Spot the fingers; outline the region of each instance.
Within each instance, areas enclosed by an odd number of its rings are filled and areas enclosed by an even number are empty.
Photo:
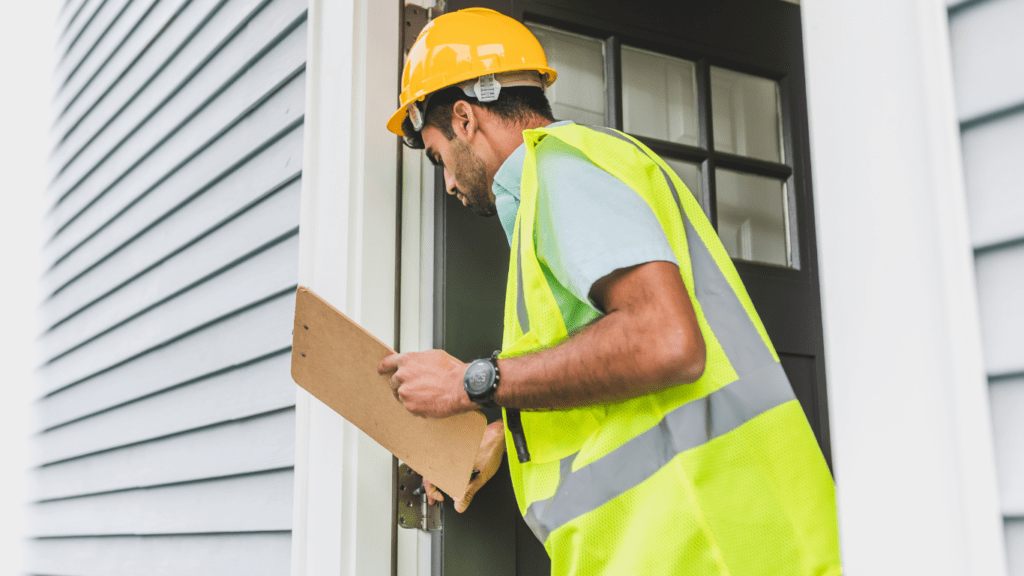
[[[377,373],[382,376],[393,374],[399,367],[401,358],[400,354],[395,353],[385,357],[379,363],[377,367]]]
[[[440,490],[428,480],[424,478],[423,483],[426,492],[428,503],[432,505],[436,503],[444,500],[444,497]]]
[[[395,401],[403,402],[399,390],[401,386],[401,380],[398,376],[397,372],[400,366],[401,360],[401,355],[396,353],[385,357],[379,363],[377,367],[377,373],[382,376],[390,376],[389,382]]]
[[[454,501],[454,507],[457,512],[462,513],[467,509],[471,503],[473,498],[482,485],[483,484],[475,480],[468,485],[466,491],[461,498]]]

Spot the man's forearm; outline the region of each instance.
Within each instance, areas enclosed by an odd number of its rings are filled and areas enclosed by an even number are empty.
[[[493,399],[501,406],[527,409],[566,408],[617,401],[655,392],[677,384],[696,381],[704,371],[705,344],[677,265],[658,261],[616,272],[594,286],[595,301],[605,303],[608,313],[571,338],[547,349],[521,357],[498,360],[502,378]],[[388,376],[395,398],[415,415],[438,418],[478,409],[462,387],[467,365],[439,349],[419,353],[393,354],[381,360],[377,368],[379,374]]]
[[[665,318],[637,316],[623,311],[615,311],[599,319],[574,336],[551,348],[520,357],[498,360],[502,378],[495,397],[496,402],[503,406],[528,409],[577,407],[626,399],[656,392],[676,384],[695,381],[702,374],[704,362],[704,343],[701,337],[694,338],[691,331],[667,327]]]

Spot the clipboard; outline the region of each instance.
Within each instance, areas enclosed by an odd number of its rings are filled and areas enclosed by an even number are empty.
[[[484,414],[475,411],[441,419],[420,418],[411,414],[394,398],[387,377],[379,376],[376,371],[379,361],[395,351],[307,288],[300,286],[297,290],[292,352],[292,377],[296,383],[361,430],[446,493],[456,498],[461,497],[469,483],[486,424]]]

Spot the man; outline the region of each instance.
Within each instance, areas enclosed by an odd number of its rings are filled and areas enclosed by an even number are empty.
[[[508,446],[512,479],[521,513],[551,555],[553,574],[840,575],[833,483],[817,444],[729,258],[696,201],[663,162],[638,142],[613,130],[554,121],[542,90],[556,80],[536,39],[519,22],[486,9],[469,9],[439,17],[426,26],[413,47],[403,74],[402,105],[387,126],[444,168],[446,190],[480,215],[498,215],[512,246],[502,354],[466,364],[439,350],[388,356],[377,369],[391,378],[394,395],[413,414],[438,418],[497,404],[504,409],[504,420],[488,426],[477,460],[479,474],[454,504],[463,512],[478,489],[495,473]],[[431,502],[444,497],[425,481]]]

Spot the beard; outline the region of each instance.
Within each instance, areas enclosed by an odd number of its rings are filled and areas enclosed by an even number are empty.
[[[454,160],[449,167],[457,184],[456,190],[464,199],[464,204],[472,210],[475,214],[487,217],[496,215],[497,211],[494,203],[491,198],[487,180],[486,168],[482,159],[477,156],[469,144],[457,138],[451,141],[451,150]]]

